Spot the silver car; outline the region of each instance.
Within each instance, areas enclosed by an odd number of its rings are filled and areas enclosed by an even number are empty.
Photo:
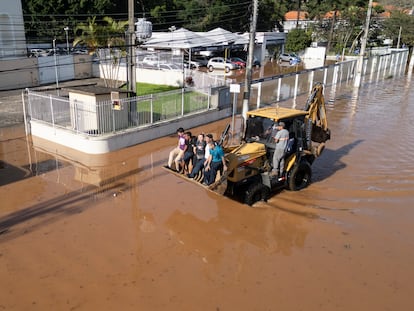
[[[284,61],[285,62],[289,62],[291,64],[296,64],[301,62],[301,60],[299,56],[298,56],[294,53],[284,53],[279,56],[279,60],[280,62]]]
[[[229,59],[225,59],[222,57],[214,57],[210,59],[209,60],[207,66],[208,70],[211,71],[215,70],[216,69],[224,69],[225,72],[230,72],[228,71],[236,69],[239,67],[234,63],[232,63]]]

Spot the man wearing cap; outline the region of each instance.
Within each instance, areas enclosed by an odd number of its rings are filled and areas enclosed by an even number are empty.
[[[284,164],[284,159],[285,149],[287,145],[289,138],[289,134],[288,130],[285,129],[285,123],[280,121],[277,125],[278,130],[274,138],[276,145],[275,144],[275,149],[273,157],[273,169],[271,173],[272,176],[279,176],[279,179],[283,178]]]

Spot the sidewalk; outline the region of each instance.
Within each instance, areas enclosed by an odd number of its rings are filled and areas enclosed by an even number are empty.
[[[0,91],[0,127],[6,127],[16,125],[24,122],[23,111],[22,94],[24,91],[24,89],[15,89],[17,90]],[[64,87],[95,84],[96,85],[104,85],[104,81],[99,78],[91,78],[89,79],[75,80],[58,83],[60,88]],[[32,88],[32,90],[39,90],[53,88],[55,87],[55,84],[51,84],[43,86]]]

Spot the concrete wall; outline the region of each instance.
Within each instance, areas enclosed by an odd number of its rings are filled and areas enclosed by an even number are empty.
[[[302,55],[298,55],[303,59],[301,60],[306,60],[304,63],[306,68],[304,69],[310,69],[324,66],[326,52],[326,48],[324,47],[308,47]]]
[[[103,154],[148,141],[174,133],[178,127],[189,128],[212,122],[231,116],[231,108],[224,109],[218,109],[182,117],[157,124],[137,129],[126,130],[115,135],[98,137],[84,136],[57,127],[53,128],[49,125],[32,120],[30,122],[30,128],[34,143],[37,137],[87,154]]]
[[[0,69],[1,73],[0,86],[0,90],[5,90],[22,88],[34,86],[38,86],[40,82],[38,71],[38,63],[36,58],[23,58],[25,59],[11,60],[4,60],[0,61]]]
[[[183,72],[179,70],[161,70],[141,68],[136,68],[136,80],[137,82],[154,84],[176,86],[181,86],[183,79]],[[117,67],[113,67],[103,64],[99,65],[99,78],[106,78],[112,80],[124,81],[125,83],[127,80],[127,72],[125,64],[121,64],[121,66]]]
[[[38,58],[40,85],[44,84],[53,83],[57,81],[65,81],[74,79],[74,68],[73,57],[70,55],[58,55],[56,56],[52,56],[40,57]]]
[[[81,79],[90,78],[94,77],[92,67],[93,63],[93,59],[91,55],[73,55],[74,69],[74,75],[75,79]]]
[[[0,90],[5,90],[39,86],[43,84],[54,83],[56,82],[56,68],[58,69],[58,81],[66,81],[76,79],[81,79],[93,77],[92,66],[92,56],[88,55],[65,55],[63,56],[57,56],[56,59],[57,68],[55,65],[55,60],[54,56],[41,57],[37,58],[26,58],[4,60],[0,60],[0,69],[1,73],[0,86]]]

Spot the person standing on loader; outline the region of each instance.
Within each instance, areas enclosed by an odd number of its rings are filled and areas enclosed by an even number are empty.
[[[284,159],[285,151],[289,138],[289,132],[285,128],[285,122],[278,122],[278,130],[274,138],[276,144],[274,153],[273,158],[273,169],[270,175],[279,177],[279,181],[283,180],[284,163]]]

